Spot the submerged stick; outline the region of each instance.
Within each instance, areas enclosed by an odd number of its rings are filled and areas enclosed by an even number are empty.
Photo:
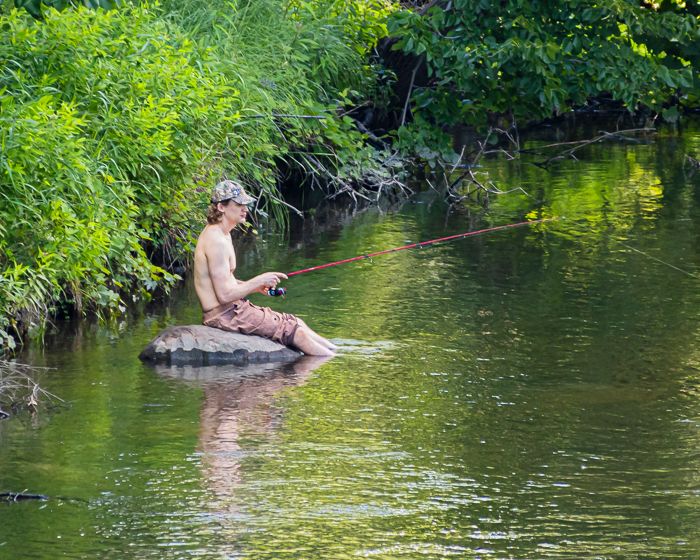
[[[65,497],[51,497],[41,494],[26,494],[27,489],[19,493],[7,492],[0,493],[0,502],[4,501],[9,502],[15,502],[35,500],[40,501],[46,501],[53,500],[69,502],[80,502],[87,503],[89,501],[81,498]]]
[[[0,493],[0,499],[5,501],[12,502],[34,500],[38,500],[45,501],[49,499],[47,496],[43,495],[29,494],[25,494],[26,488],[23,492],[17,493],[8,492]]]

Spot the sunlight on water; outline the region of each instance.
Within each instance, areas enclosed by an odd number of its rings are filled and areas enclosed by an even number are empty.
[[[179,557],[277,559],[350,558],[698,558],[699,542],[700,346],[699,281],[628,248],[635,249],[694,274],[700,274],[698,214],[700,178],[682,165],[682,153],[700,149],[700,133],[688,126],[680,136],[665,132],[649,144],[592,145],[580,162],[566,162],[548,171],[523,163],[488,159],[485,167],[502,188],[522,187],[529,195],[510,195],[492,202],[488,214],[477,209],[450,211],[430,188],[394,212],[367,210],[350,219],[318,217],[285,241],[269,234],[265,244],[241,244],[239,277],[246,278],[266,269],[294,270],[406,244],[531,219],[566,215],[566,219],[389,255],[289,278],[286,299],[252,299],[298,315],[341,347],[331,361],[305,359],[289,364],[193,367],[143,366],[136,357],[148,340],[166,326],[199,322],[200,313],[193,290],[184,285],[166,302],[138,308],[113,323],[60,324],[44,351],[34,346],[19,358],[47,368],[42,383],[71,406],[0,421],[0,489],[48,494],[49,502],[1,503],[0,558],[112,558]]]

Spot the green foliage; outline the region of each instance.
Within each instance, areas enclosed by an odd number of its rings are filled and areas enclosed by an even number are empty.
[[[366,65],[367,54],[376,45],[379,38],[387,35],[386,17],[396,9],[391,2],[384,0],[362,0],[351,2],[343,0],[290,0],[286,3],[284,18],[293,21],[295,25],[295,35],[292,45],[302,47],[303,51],[297,54],[301,61],[310,64],[315,83],[332,85],[337,89],[349,87],[371,88],[375,80],[375,76]],[[347,72],[354,66],[355,72]]]
[[[512,112],[518,118],[541,118],[570,110],[571,103],[584,104],[589,97],[607,92],[633,110],[641,103],[656,112],[664,111],[664,104],[673,96],[679,97],[697,90],[700,63],[700,28],[696,16],[677,3],[669,2],[665,9],[641,8],[637,0],[604,0],[598,3],[587,0],[548,0],[540,2],[513,0],[497,3],[486,0],[456,0],[452,2],[438,2],[423,15],[407,10],[391,14],[388,23],[390,34],[400,39],[394,48],[425,57],[432,86],[415,92],[416,111],[426,119],[448,124],[459,122],[484,124],[488,112]],[[670,121],[678,117],[672,110],[663,113]]]
[[[388,0],[354,0],[348,3],[337,0],[258,0],[254,1],[200,0],[168,0],[162,10],[199,44],[216,50],[221,59],[235,61],[237,67],[244,60],[247,72],[255,72],[254,76],[265,86],[264,95],[283,103],[291,97],[299,101],[308,97],[332,99],[335,92],[351,87],[368,92],[373,86],[374,76],[366,65],[365,54],[387,31],[384,23],[387,15],[394,9]]]
[[[421,119],[417,119],[416,121],[400,128],[394,134],[396,138],[394,147],[401,152],[415,157],[427,163],[433,169],[449,164],[454,165],[461,158],[452,147],[452,137],[438,129],[434,129]]]
[[[224,176],[237,176],[262,194],[277,195],[275,162],[308,151],[327,157],[339,169],[353,161],[371,158],[354,126],[329,114],[340,92],[333,86],[368,83],[360,49],[351,49],[340,63],[356,64],[348,71],[331,64],[322,69],[312,55],[318,45],[308,37],[325,37],[328,48],[338,48],[349,29],[364,40],[378,24],[368,30],[348,17],[331,42],[327,31],[315,29],[300,9],[272,0],[254,2],[185,3],[172,10],[141,6],[109,11],[74,8],[62,13],[48,9],[39,25],[17,10],[0,20],[0,169],[0,344],[8,345],[8,332],[19,322],[41,335],[53,302],[68,300],[79,310],[85,307],[118,313],[125,308],[120,296],[128,290],[147,298],[157,286],[170,286],[177,277],[148,261],[146,248],[162,247],[175,259],[186,259],[200,229],[209,188]],[[267,118],[274,113],[328,115],[323,121]],[[260,213],[285,216],[282,205],[261,197]]]
[[[199,80],[187,66],[169,74],[165,70],[175,68],[171,61],[182,61],[183,54],[170,46],[154,49],[151,62],[140,42],[128,39],[127,31],[144,32],[152,22],[143,8],[130,13],[70,12],[63,16],[51,11],[42,25],[30,25],[16,12],[3,21],[5,31],[0,42],[0,59],[5,60],[0,77],[0,194],[5,201],[0,217],[0,279],[5,287],[0,294],[0,309],[13,318],[18,311],[32,309],[27,322],[42,325],[48,303],[69,294],[79,307],[83,302],[118,311],[121,306],[118,291],[135,286],[144,290],[155,282],[173,283],[173,276],[148,263],[140,240],[149,237],[148,225],[141,222],[139,203],[169,205],[175,181],[154,192],[147,186],[159,172],[169,172],[180,179],[193,150],[178,145],[178,139],[198,109],[195,95],[190,95],[188,84],[202,89],[201,95],[216,93],[219,85],[201,75]],[[157,79],[179,85],[176,95],[185,96],[193,110],[188,114],[176,115],[172,99],[154,98],[148,89]],[[105,55],[119,50],[120,59]],[[137,66],[129,61],[137,58],[143,63]],[[144,37],[144,43],[160,37]]]
[[[34,17],[40,20],[44,19],[44,9],[54,9],[62,11],[71,4],[70,0],[15,0],[15,7],[19,9],[24,9]],[[81,4],[86,8],[95,9],[102,8],[107,10],[116,8],[121,5],[121,0],[81,0]]]

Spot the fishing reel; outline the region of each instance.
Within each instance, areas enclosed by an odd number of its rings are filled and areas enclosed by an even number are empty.
[[[282,287],[278,287],[280,288],[272,288],[268,289],[267,294],[269,296],[276,297],[280,297],[280,296],[284,297],[287,292],[286,288]]]

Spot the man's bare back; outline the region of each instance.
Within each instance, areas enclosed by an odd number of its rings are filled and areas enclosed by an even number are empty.
[[[233,181],[225,181],[214,188],[208,223],[198,238],[194,261],[195,288],[205,316],[225,307],[238,307],[235,303],[251,293],[265,293],[288,276],[279,272],[266,272],[247,281],[240,281],[235,278],[236,258],[230,232],[237,225],[246,223],[247,211],[246,204],[255,199],[246,195],[242,187]],[[279,327],[272,336],[269,329],[253,333],[279,340],[285,343],[294,345],[307,355],[331,355],[336,348],[333,344],[310,329],[302,320],[287,314],[280,314],[266,308],[260,308],[245,302],[255,313],[260,314],[260,322],[268,321],[274,329],[279,323]],[[230,320],[226,330],[236,330],[235,321]],[[285,330],[290,340],[285,340]]]

